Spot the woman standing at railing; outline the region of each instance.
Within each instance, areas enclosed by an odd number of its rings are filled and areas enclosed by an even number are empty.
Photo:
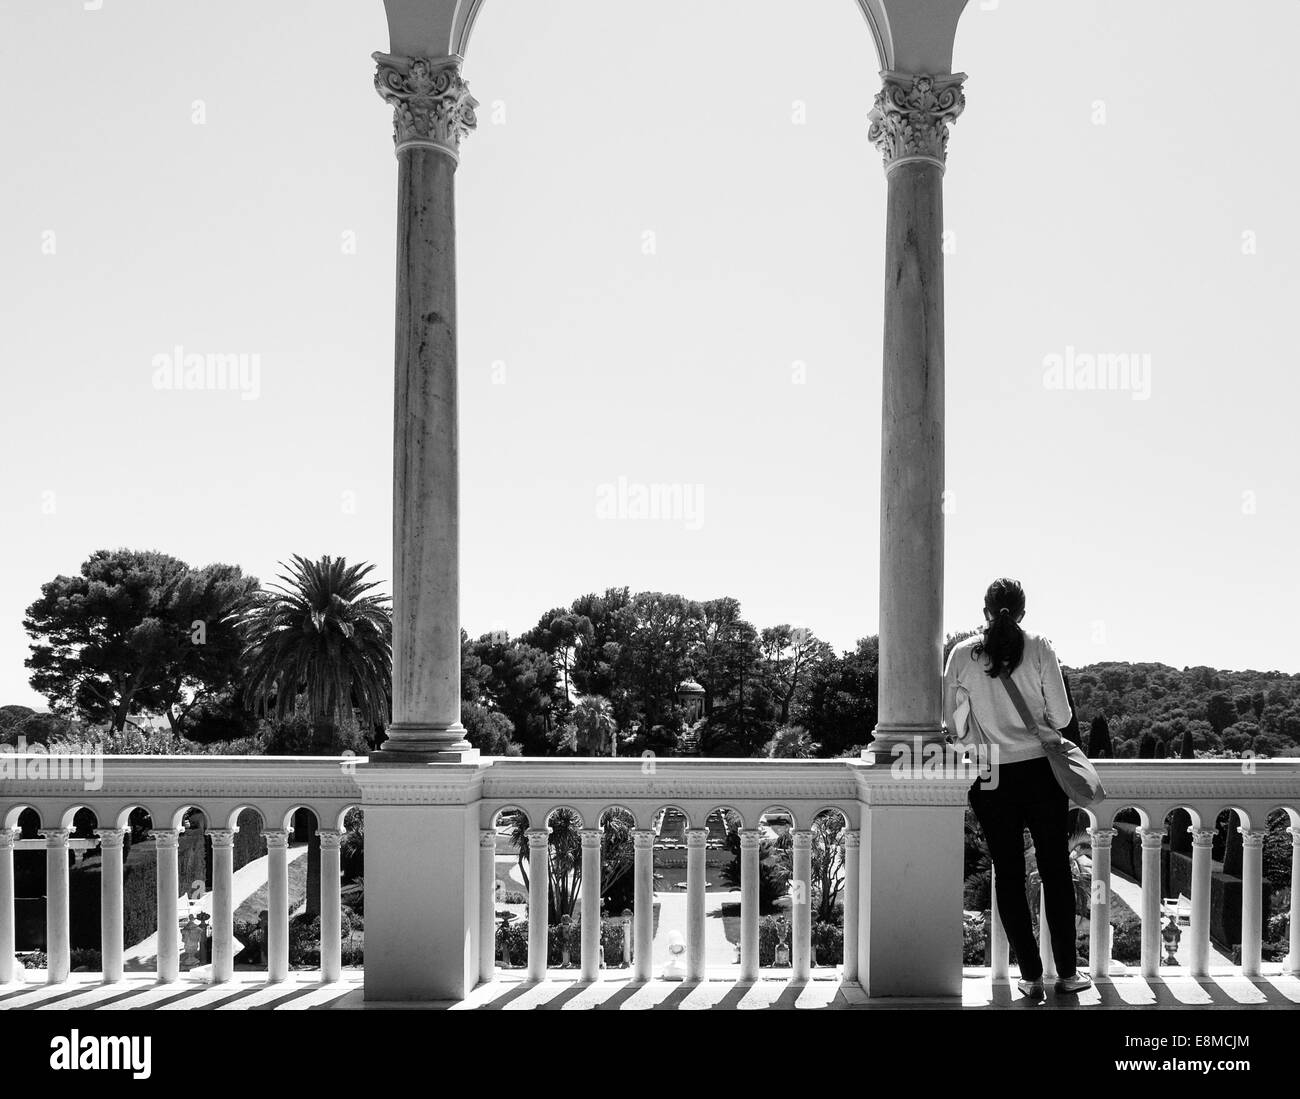
[[[987,746],[991,771],[973,785],[968,799],[984,833],[994,867],[999,915],[1020,967],[1019,990],[1035,1000],[1043,998],[1043,969],[1026,892],[1024,828],[1032,834],[1058,977],[1056,991],[1074,994],[1090,986],[1090,978],[1077,970],[1074,886],[1068,852],[1068,798],[1055,778],[1040,737],[1021,717],[1022,708],[1048,731],[1067,727],[1072,714],[1058,660],[1048,640],[1021,628],[1026,602],[1020,582],[1002,577],[988,587],[984,605],[985,629],[953,647],[944,674],[944,712],[953,741],[964,747]]]

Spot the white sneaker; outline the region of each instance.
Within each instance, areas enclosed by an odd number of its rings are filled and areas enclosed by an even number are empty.
[[[1022,978],[1017,981],[1017,986],[1022,995],[1029,999],[1037,1001],[1042,1001],[1045,997],[1044,987],[1042,980],[1031,980]]]
[[[1072,976],[1058,980],[1055,985],[1056,993],[1075,994],[1091,987],[1092,983],[1090,976],[1083,972],[1077,972]]]

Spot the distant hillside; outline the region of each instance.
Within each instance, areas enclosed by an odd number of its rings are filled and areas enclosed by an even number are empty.
[[[1067,669],[1080,723],[1086,735],[1094,718],[1105,719],[1117,758],[1138,756],[1144,733],[1165,746],[1166,754],[1178,756],[1185,732],[1190,729],[1196,751],[1238,753],[1248,749],[1264,757],[1300,753],[1300,676],[1278,672],[1228,671],[1204,667],[1178,669],[1158,663],[1107,662]]]

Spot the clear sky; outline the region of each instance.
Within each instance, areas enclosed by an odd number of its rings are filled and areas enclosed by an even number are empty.
[[[753,623],[807,625],[840,648],[877,629],[879,408],[885,178],[866,131],[879,63],[853,0],[487,0],[464,69],[482,108],[458,169],[463,621],[471,633],[529,628],[543,610],[609,585],[737,597]],[[1208,2],[971,0],[953,60],[968,75],[966,112],[953,130],[946,181],[948,422],[946,627],[970,626],[993,575],[1020,576],[1029,592],[1029,625],[1050,635],[1070,665],[1112,658],[1300,672],[1296,309],[1300,250],[1292,85],[1300,7],[1271,0]],[[267,580],[291,552],[371,560],[389,578],[395,184],[389,111],[373,92],[371,52],[388,46],[381,0],[102,0],[7,1],[1,11],[0,354],[5,384],[0,413],[0,702],[40,703],[27,686],[21,615],[45,581],[104,546],[156,547],[197,565],[225,560]],[[255,388],[197,391],[156,388],[156,362],[175,349],[259,356]],[[620,481],[689,487],[690,508],[669,519],[637,519],[608,504]],[[1142,369],[1104,389],[1061,388],[1055,381],[1096,354],[1129,354]]]

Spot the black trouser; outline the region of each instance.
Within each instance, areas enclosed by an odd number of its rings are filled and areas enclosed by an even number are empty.
[[[1047,920],[1058,977],[1063,978],[1076,973],[1075,892],[1068,851],[1068,798],[1057,783],[1046,758],[1002,765],[996,769],[997,786],[984,790],[982,780],[972,787],[968,799],[982,828],[996,874],[996,893],[1000,918],[1024,978],[1037,981],[1042,975],[1042,965],[1026,891],[1024,828],[1030,830],[1045,900]]]

